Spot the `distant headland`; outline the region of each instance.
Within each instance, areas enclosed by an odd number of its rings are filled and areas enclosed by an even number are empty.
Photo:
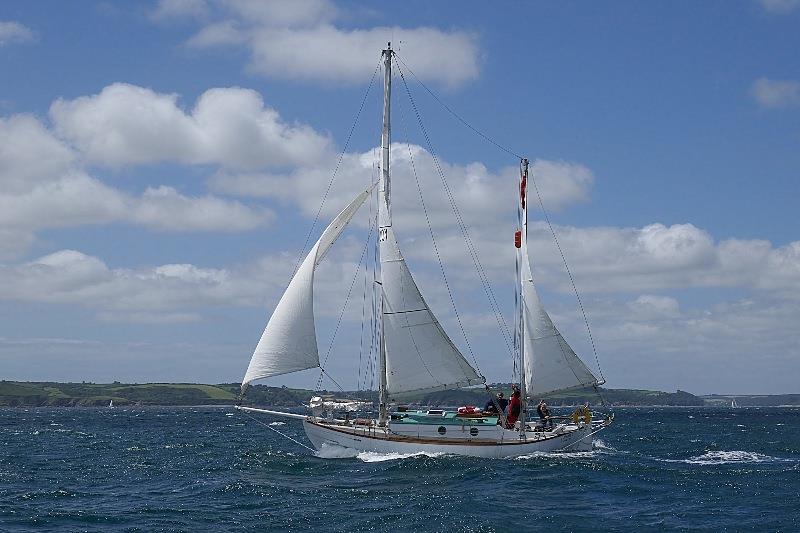
[[[167,383],[126,384],[118,382],[101,384],[85,382],[78,383],[0,381],[0,406],[13,407],[70,406],[106,406],[112,401],[115,406],[159,406],[230,405],[236,403],[239,391],[239,383],[214,384]],[[800,405],[800,394],[766,395],[713,395],[697,396],[684,391],[669,392],[626,389],[599,389],[606,403],[617,406],[767,406]],[[248,390],[247,403],[274,407],[299,407],[307,404],[311,397],[318,394],[364,400],[374,400],[378,395],[373,391],[315,391],[304,389],[255,385]],[[429,406],[484,405],[487,394],[482,390],[471,389],[435,392],[409,398],[408,403]],[[545,398],[553,406],[577,405],[586,402],[598,404],[598,396],[593,390],[567,392]],[[505,390],[508,385],[498,384],[492,387],[497,390]]]

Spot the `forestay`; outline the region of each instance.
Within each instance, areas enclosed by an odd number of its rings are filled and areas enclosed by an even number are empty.
[[[328,226],[298,269],[275,309],[265,329],[255,350],[242,383],[243,388],[253,380],[319,367],[319,359],[313,311],[313,284],[315,270],[331,247],[374,188],[374,183],[354,199]]]
[[[567,343],[555,326],[541,303],[533,281],[525,234],[521,242],[522,270],[522,287],[524,334],[524,361],[526,392],[528,396],[535,397],[567,389],[598,385],[598,379],[586,366]]]

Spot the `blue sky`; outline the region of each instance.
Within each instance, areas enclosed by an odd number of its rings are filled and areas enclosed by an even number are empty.
[[[800,193],[800,1],[788,0],[686,3],[448,3],[270,2],[175,0],[135,4],[104,2],[3,2],[0,12],[0,265],[0,375],[10,380],[237,381],[290,274],[385,42],[391,39],[413,71],[469,122],[531,161],[589,315],[607,385],[697,392],[794,393],[800,369],[800,239],[796,206]],[[510,361],[441,190],[428,149],[398,78],[395,87],[393,166],[399,236],[424,293],[455,341],[463,344],[439,276],[408,164],[409,144],[432,211],[433,225],[480,368],[491,381],[511,379]],[[510,314],[512,299],[515,160],[456,123],[415,81],[410,88],[502,305]],[[590,362],[593,358],[571,288],[539,212],[535,213],[530,248],[545,303],[570,342]],[[373,176],[374,148],[379,144],[380,87],[373,87],[322,215],[328,220]],[[320,348],[324,353],[366,235],[367,207],[319,272],[318,308]],[[357,288],[331,355],[329,370],[342,384],[356,385],[362,294]],[[313,385],[316,376],[307,373],[270,380],[271,384]]]

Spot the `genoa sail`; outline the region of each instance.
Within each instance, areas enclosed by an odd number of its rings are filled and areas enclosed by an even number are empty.
[[[359,194],[329,225],[299,267],[277,305],[266,327],[254,352],[242,383],[243,388],[254,380],[319,367],[319,359],[313,309],[313,284],[315,270],[357,211],[374,189],[374,184]]]

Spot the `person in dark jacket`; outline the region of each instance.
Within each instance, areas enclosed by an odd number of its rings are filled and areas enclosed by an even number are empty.
[[[537,412],[540,418],[541,426],[545,428],[552,428],[552,420],[550,417],[550,412],[544,400],[540,400],[540,401],[537,407]]]
[[[519,388],[514,386],[510,402],[508,406],[507,415],[507,426],[509,429],[513,429],[514,425],[518,419],[521,412],[522,405],[521,402],[521,396]]]
[[[504,394],[502,392],[498,392],[495,399],[489,399],[489,400],[483,410],[484,413],[491,414],[495,414],[504,413],[506,408],[508,404],[508,400],[504,398]],[[498,406],[500,410],[498,413]]]

